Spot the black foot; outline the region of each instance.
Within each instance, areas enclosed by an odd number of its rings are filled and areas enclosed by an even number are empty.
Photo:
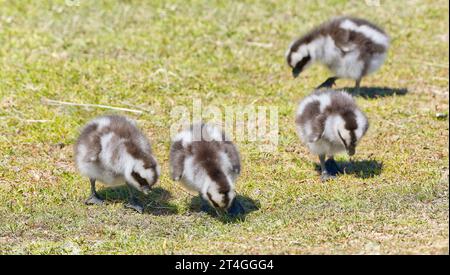
[[[101,199],[96,195],[91,195],[85,202],[86,205],[101,205],[105,202]]]
[[[228,210],[228,212],[227,210],[228,215],[232,216],[232,217],[244,214],[245,212],[245,210],[240,202],[235,198],[232,204]]]
[[[337,176],[337,175],[342,173],[342,172],[338,166],[335,160],[333,159],[329,159],[325,162],[325,166],[328,173],[329,174],[333,176]]]
[[[331,88],[335,85],[335,81],[338,79],[334,77],[330,77],[332,78],[329,78],[315,89],[319,89],[326,88]]]
[[[322,181],[326,181],[336,178],[336,175],[332,175],[326,172],[323,172],[321,175],[321,179]]]
[[[136,201],[131,201],[124,205],[125,208],[135,209],[134,210],[141,214],[144,212],[144,208],[142,204]]]

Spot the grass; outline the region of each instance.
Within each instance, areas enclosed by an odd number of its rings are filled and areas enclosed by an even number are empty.
[[[436,113],[448,114],[449,50],[448,1],[381,1],[380,7],[369,7],[362,1],[242,1],[230,3],[219,1],[77,1],[26,1],[0,1],[0,254],[185,254],[198,253],[293,254],[449,254],[449,213],[448,118],[436,119]],[[321,183],[315,168],[317,160],[300,142],[295,132],[294,117],[296,103],[330,74],[321,67],[315,65],[294,81],[284,59],[284,52],[293,38],[331,16],[345,13],[367,18],[383,26],[392,36],[392,46],[386,63],[379,72],[362,80],[364,88],[356,96],[358,104],[368,115],[372,126],[359,146],[352,164],[346,156],[337,157],[349,172],[337,180]],[[170,179],[168,169],[169,127],[172,122],[170,111],[176,106],[192,107],[192,98],[200,98],[205,105],[228,106],[244,105],[277,106],[279,113],[279,145],[274,153],[261,152],[255,143],[238,142],[243,161],[242,175],[238,182],[238,191],[250,212],[241,220],[227,221],[198,211],[198,202]],[[74,167],[72,147],[81,126],[95,116],[112,112],[103,109],[45,105],[40,102],[42,98],[81,103],[99,104],[144,110],[142,115],[120,112],[137,120],[140,126],[151,139],[156,156],[162,166],[162,176],[157,187],[146,200],[147,213],[140,215],[123,208],[124,191],[103,188],[100,193],[111,200],[105,207],[86,207],[83,203],[89,192],[88,181],[79,175]],[[353,82],[340,80],[337,87],[353,86]]]

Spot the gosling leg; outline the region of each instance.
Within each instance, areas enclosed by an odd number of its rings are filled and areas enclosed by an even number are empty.
[[[89,197],[85,202],[86,205],[99,205],[103,204],[104,201],[98,196],[95,186],[96,180],[92,178],[90,178],[91,193]]]
[[[327,169],[325,160],[326,156],[324,155],[319,155],[320,164],[321,168],[321,180],[324,181],[326,181],[335,178],[336,176],[331,174]]]
[[[331,88],[335,85],[335,81],[339,78],[335,76],[336,77],[331,77],[329,78],[324,82],[315,89],[330,88]]]

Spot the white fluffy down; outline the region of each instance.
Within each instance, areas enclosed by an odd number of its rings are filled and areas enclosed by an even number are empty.
[[[142,160],[136,159],[128,153],[124,144],[125,140],[116,135],[113,131],[100,136],[101,149],[100,153],[96,155],[92,153],[92,148],[88,148],[87,144],[81,143],[76,147],[76,164],[81,174],[100,181],[109,186],[123,185],[126,181],[133,185],[139,190],[139,185],[134,178],[130,176],[132,171],[137,172],[151,184],[155,177],[159,177],[160,171],[159,165],[156,165],[156,170],[150,169],[144,169]],[[112,121],[107,117],[101,117],[91,121],[87,126],[91,124],[97,124],[97,132],[101,131],[104,127],[108,127]],[[149,142],[143,137],[136,141],[140,145],[142,150],[149,150]],[[136,125],[134,121],[128,119],[126,120],[134,126]],[[117,157],[112,157],[114,153]]]
[[[317,155],[327,155],[331,156],[339,153],[345,151],[345,147],[337,133],[339,131],[348,144],[350,144],[350,136],[348,132],[345,128],[345,123],[341,116],[335,115],[331,115],[326,118],[324,130],[320,138],[317,139],[312,133],[312,124],[315,121],[307,121],[303,125],[297,124],[297,133],[304,144],[309,148],[311,152]],[[330,92],[318,93],[314,93],[306,97],[299,103],[296,114],[297,117],[303,114],[307,105],[315,101],[319,102],[321,114],[332,102],[331,94],[333,94],[353,101],[352,96],[343,91],[328,91]],[[364,130],[368,123],[367,119],[360,110],[356,109],[354,111],[358,127],[355,131],[356,139],[360,140],[364,134]]]
[[[225,207],[222,203],[222,196],[218,191],[218,186],[209,176],[205,170],[200,164],[196,162],[194,156],[185,157],[184,163],[183,174],[181,178],[181,181],[186,189],[192,194],[201,193],[205,200],[210,200],[204,195],[208,192],[216,203],[221,207]],[[224,173],[227,179],[231,189],[229,197],[234,198],[235,192],[235,182],[238,176],[232,172],[232,165],[228,155],[223,152],[219,152],[221,169]],[[183,147],[185,148],[195,141],[200,141],[201,139],[199,134],[194,134],[194,131],[200,131],[200,124],[196,124],[192,129],[187,129],[180,132],[173,138],[173,142],[181,141]],[[205,124],[203,127],[203,131],[202,135],[204,141],[222,141],[222,133],[221,129],[211,124]]]
[[[328,35],[326,36],[319,36],[309,43],[301,46],[294,52],[291,53],[291,58],[290,65],[293,67],[306,56],[310,55],[311,61],[304,68],[310,66],[315,60],[325,65],[339,78],[347,78],[356,80],[363,76],[364,62],[360,58],[360,49],[354,44],[347,45],[341,49],[347,54],[342,55],[342,50],[336,46],[335,41]],[[350,20],[344,20],[340,25],[341,28],[351,30],[362,34],[376,43],[385,46],[387,49],[389,45],[389,37],[369,26],[363,25],[359,26]],[[386,57],[386,53],[381,54],[374,54],[368,65],[366,75],[374,72],[378,70],[384,62]],[[288,54],[291,48],[291,45],[286,53]]]

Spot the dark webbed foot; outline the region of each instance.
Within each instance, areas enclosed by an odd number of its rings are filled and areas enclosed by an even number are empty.
[[[336,178],[337,175],[341,172],[332,155],[327,161],[326,159],[326,155],[324,154],[319,156],[321,172],[321,181],[325,181]]]
[[[99,197],[96,191],[95,185],[96,181],[94,178],[90,178],[91,195],[90,196],[85,202],[86,205],[99,205],[103,204],[103,200]]]
[[[91,194],[91,195],[85,202],[86,205],[101,205],[105,202],[100,198],[99,198],[97,194]]]
[[[327,181],[333,179],[337,178],[336,177],[336,175],[332,175],[330,174],[326,171],[324,172],[322,172],[321,175],[321,180],[323,181]]]
[[[338,78],[336,77],[331,77],[329,78],[324,82],[315,89],[329,88],[332,88],[335,84],[335,83]]]
[[[245,210],[242,205],[238,200],[239,199],[235,198],[232,204],[229,209],[228,208],[227,214],[233,217],[236,216],[241,215],[245,213]]]
[[[131,200],[123,206],[126,208],[128,208],[133,209],[139,213],[142,214],[144,211],[144,207],[141,203],[136,200]]]
[[[325,161],[326,159],[326,155],[319,155],[320,164],[321,172],[321,179],[322,181],[326,181],[332,179],[336,177],[337,173],[333,173],[335,172],[334,169],[329,169],[333,167],[332,162],[330,162],[331,157],[329,160]]]

